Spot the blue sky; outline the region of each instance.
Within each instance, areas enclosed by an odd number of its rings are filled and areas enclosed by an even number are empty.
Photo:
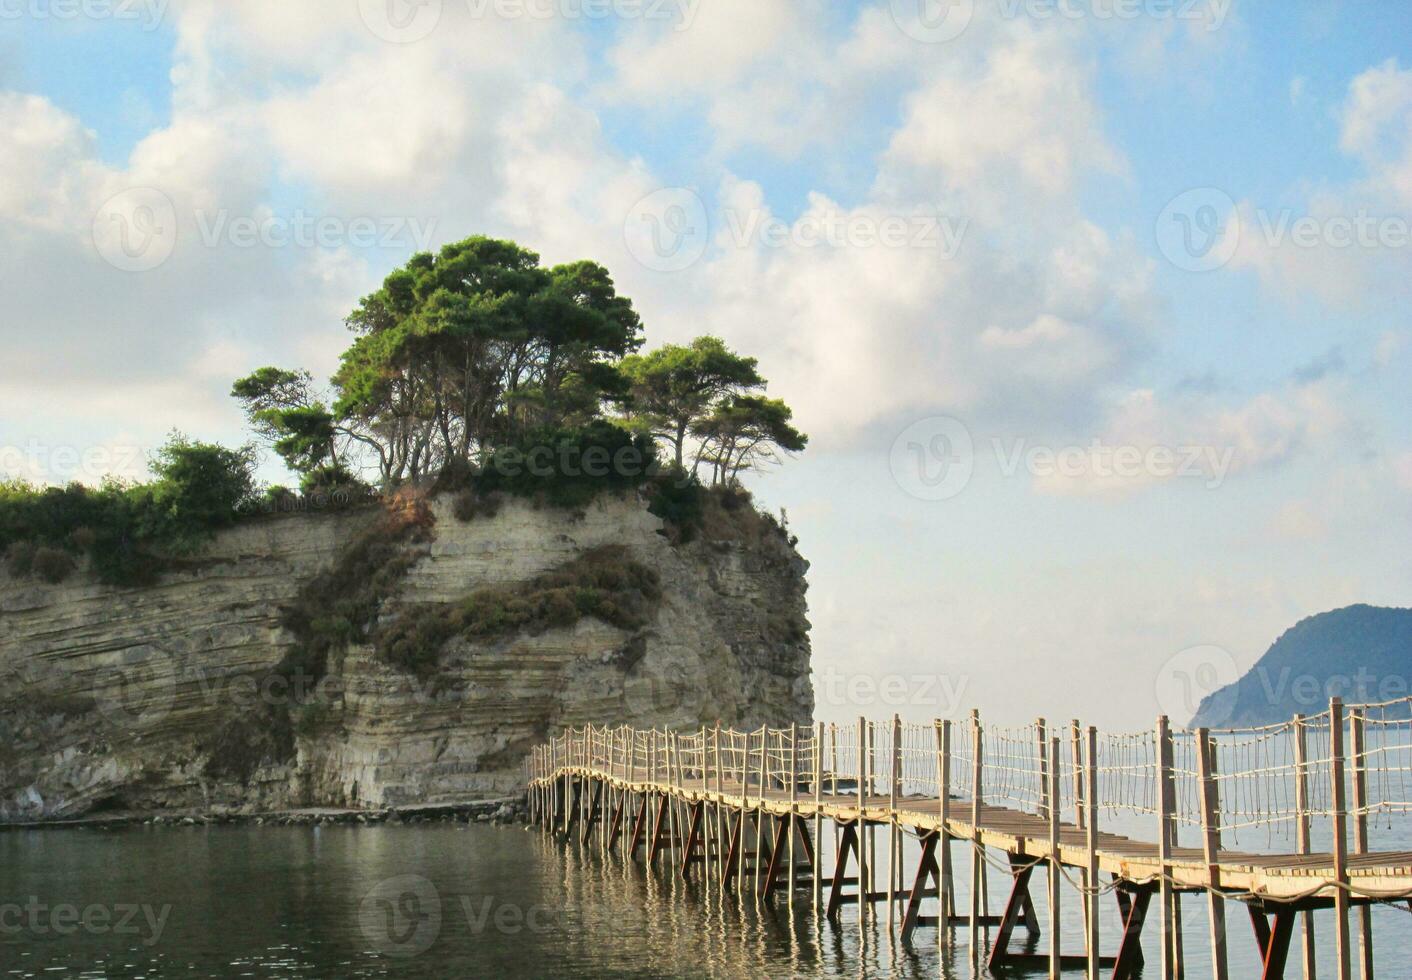
[[[267,362],[329,370],[345,338],[340,316],[413,250],[482,232],[513,237],[556,261],[589,256],[606,264],[643,313],[650,343],[713,331],[755,355],[814,440],[809,453],[754,482],[762,502],[788,508],[811,571],[816,671],[947,677],[966,703],[945,705],[922,693],[893,708],[918,718],[977,705],[1011,715],[1081,710],[1098,723],[1143,723],[1172,704],[1182,650],[1203,645],[1227,651],[1217,673],[1243,668],[1297,618],[1355,600],[1408,605],[1412,511],[1412,327],[1407,321],[1412,245],[1395,239],[1412,218],[1412,7],[1395,1],[1314,5],[1202,0],[1180,16],[1153,0],[1128,19],[1105,18],[1106,0],[1061,5],[1074,16],[1043,16],[1045,0],[974,0],[963,32],[942,42],[918,39],[911,0],[852,4],[701,0],[676,19],[580,19],[572,0],[541,4],[553,17],[517,18],[451,0],[392,42],[372,0],[284,4],[175,0],[123,17],[57,18],[43,0],[23,0],[0,20],[0,238],[7,351],[0,430],[4,470],[44,481],[125,472],[172,427],[234,443],[247,437],[226,392],[231,378]],[[850,234],[822,246],[798,238],[818,218],[870,228],[928,218],[962,230],[954,251],[923,234],[891,247]],[[640,231],[681,202],[700,207],[712,237],[699,258],[646,253]],[[318,245],[235,241],[211,222],[327,217],[342,231]],[[957,425],[969,440],[970,479],[939,499],[916,479],[944,471],[930,454]],[[1107,452],[1198,451],[1194,472],[1099,473]],[[1220,231],[1196,258],[1167,251],[1214,203]],[[111,228],[141,228],[155,214],[157,251],[124,260]],[[1363,214],[1391,231],[1343,248],[1327,236]],[[1125,694],[1051,698],[1076,677]],[[355,219],[373,220],[389,240],[369,246],[346,236]],[[93,466],[54,465],[55,447],[96,454]],[[1308,218],[1314,242],[1294,245],[1282,226]],[[1068,450],[1075,471],[1056,474],[1045,457]],[[824,718],[858,713],[820,697]],[[772,244],[757,232],[774,221],[786,237]]]

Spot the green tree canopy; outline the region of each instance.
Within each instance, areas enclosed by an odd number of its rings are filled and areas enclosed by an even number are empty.
[[[707,417],[722,399],[764,388],[765,382],[758,372],[756,359],[742,356],[729,349],[721,339],[704,335],[687,346],[665,345],[645,354],[626,357],[620,368],[630,387],[632,413],[636,421],[671,446],[677,467],[684,467],[685,442],[692,426]]]
[[[350,313],[346,323],[355,334],[325,392],[316,391],[308,373],[267,366],[236,382],[231,393],[243,403],[252,426],[294,470],[303,474],[356,472],[375,465],[384,487],[423,480],[489,458],[499,449],[525,446],[552,433],[555,445],[626,446],[627,442],[602,427],[625,426],[651,450],[650,436],[669,446],[678,468],[687,468],[688,439],[695,439],[691,470],[707,460],[724,483],[777,452],[801,449],[805,439],[789,425],[789,408],[763,397],[766,384],[755,359],[733,352],[721,339],[709,336],[640,354],[643,326],[629,298],[619,295],[608,271],[591,260],[544,268],[538,255],[511,242],[477,236],[410,259]]]
[[[692,432],[703,441],[699,460],[711,466],[713,485],[725,485],[737,482],[740,472],[782,462],[783,456],[803,451],[809,438],[792,425],[792,411],[782,400],[753,396],[733,396],[720,403],[709,416],[694,424]]]

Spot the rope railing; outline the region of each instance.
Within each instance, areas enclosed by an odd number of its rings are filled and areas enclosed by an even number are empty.
[[[545,779],[563,769],[592,769],[622,780],[736,793],[758,802],[766,793],[798,800],[821,797],[905,800],[948,798],[968,805],[976,800],[1045,817],[1053,806],[1067,823],[1082,824],[1085,810],[1106,821],[1117,815],[1155,824],[1173,847],[1182,834],[1200,835],[1224,848],[1288,843],[1302,853],[1351,829],[1354,854],[1368,849],[1369,825],[1390,827],[1393,816],[1412,813],[1412,697],[1374,704],[1344,705],[1335,698],[1327,710],[1278,724],[1221,730],[1169,731],[1163,719],[1152,731],[1108,733],[1082,729],[1078,722],[1049,726],[1044,719],[1017,728],[982,725],[974,712],[969,719],[927,724],[861,720],[856,723],[761,727],[744,731],[718,725],[685,731],[589,726],[568,728],[535,751],[528,763],[529,779]],[[948,747],[947,786],[938,786],[942,725]],[[1086,799],[1091,772],[1094,800]]]

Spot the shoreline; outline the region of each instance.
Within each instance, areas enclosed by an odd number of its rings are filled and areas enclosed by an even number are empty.
[[[266,811],[211,810],[195,809],[149,811],[118,811],[67,818],[0,822],[0,831],[84,829],[117,829],[138,826],[202,826],[225,825],[281,826],[354,825],[441,823],[483,823],[495,825],[526,823],[528,818],[527,797],[522,795],[481,800],[397,805],[372,809],[314,807]]]

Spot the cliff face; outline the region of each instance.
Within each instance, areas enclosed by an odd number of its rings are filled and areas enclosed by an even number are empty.
[[[513,793],[522,781],[521,761],[531,746],[562,725],[629,723],[678,726],[807,722],[812,714],[803,560],[778,532],[763,524],[673,547],[641,500],[608,496],[575,513],[508,500],[495,515],[459,521],[447,499],[433,500],[430,539],[403,545],[413,563],[382,604],[379,621],[390,622],[459,601],[486,587],[512,587],[608,545],[655,573],[661,588],[644,626],[616,626],[590,615],[564,626],[447,642],[432,671],[415,675],[392,665],[369,643],[355,642],[330,660],[317,690],[293,689],[276,670],[296,641],[281,624],[281,611],[377,516],[369,512],[272,516],[221,534],[201,556],[146,589],[114,589],[80,574],[59,586],[0,577],[0,820],[56,819],[92,811],[194,807],[260,810],[305,806],[374,806],[469,800]],[[281,722],[286,736],[263,739]]]

